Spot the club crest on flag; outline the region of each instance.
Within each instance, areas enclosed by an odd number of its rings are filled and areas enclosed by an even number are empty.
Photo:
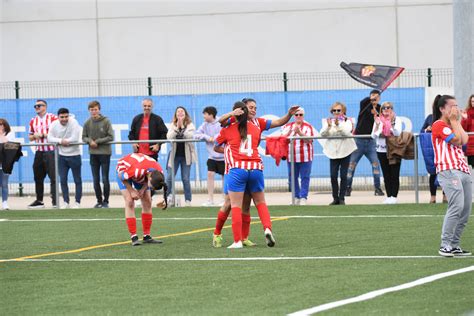
[[[361,69],[361,75],[364,77],[370,77],[374,72],[375,74],[376,69],[375,67],[371,65],[367,65]]]

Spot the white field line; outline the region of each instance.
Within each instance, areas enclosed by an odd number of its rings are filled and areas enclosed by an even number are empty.
[[[474,271],[474,264],[472,266],[460,269],[450,271],[429,276],[410,282],[406,283],[396,286],[373,291],[354,297],[342,300],[324,304],[307,309],[295,312],[288,315],[289,316],[303,316],[310,315],[342,306],[358,302],[369,300],[385,294],[399,291],[411,288],[436,281],[445,278],[459,274],[470,272]]]
[[[242,258],[238,257],[232,258],[218,258],[220,257],[212,258],[103,258],[59,259],[25,259],[21,260],[9,259],[0,259],[0,261],[13,262],[189,262],[206,261],[204,262],[215,261],[279,261],[312,260],[395,260],[399,259],[403,260],[408,259],[437,259],[441,260],[474,259],[474,256],[457,257],[454,259],[447,259],[438,255],[434,256],[422,255],[420,256],[316,256],[294,257],[250,257]]]
[[[425,214],[421,215],[338,215],[300,215],[278,216],[271,217],[276,219],[280,218],[301,219],[312,219],[310,218],[319,219],[346,218],[423,218],[444,217],[444,215],[436,215]],[[83,221],[121,221],[125,218],[52,218],[50,219],[0,219],[0,222],[60,222]],[[159,220],[215,220],[215,217],[189,217],[179,218],[181,217],[165,218],[155,217],[152,219]],[[257,217],[252,217],[253,220],[260,219]],[[138,216],[136,220],[141,220]]]

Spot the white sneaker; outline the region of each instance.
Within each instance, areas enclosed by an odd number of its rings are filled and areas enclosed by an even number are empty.
[[[397,204],[397,198],[395,197],[391,197],[388,199],[391,199],[390,204]]]
[[[306,198],[302,198],[301,200],[300,198],[300,202],[299,205],[303,206],[307,205],[307,199]]]
[[[2,209],[5,210],[9,210],[9,207],[7,201],[3,201],[2,204]]]
[[[70,208],[75,209],[79,209],[80,207],[80,203],[76,202],[72,205],[72,207]]]
[[[383,204],[391,204],[391,197],[387,197],[383,202]]]
[[[268,247],[274,247],[275,243],[275,240],[271,230],[268,228],[266,228],[264,232],[266,242]]]
[[[210,200],[206,201],[206,202],[201,205],[203,206],[214,206],[217,204],[214,204],[214,202]]]
[[[240,242],[235,242],[226,248],[231,249],[239,249],[243,248],[243,246],[242,241],[238,241]]]
[[[188,207],[192,206],[191,205],[191,201],[186,200],[185,202],[185,206]]]
[[[300,200],[301,199],[295,198],[295,205],[300,205]]]
[[[67,203],[62,203],[60,207],[60,209],[68,209],[69,208],[69,204]]]

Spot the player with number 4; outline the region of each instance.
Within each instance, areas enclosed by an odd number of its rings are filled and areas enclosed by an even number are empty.
[[[162,241],[154,239],[150,236],[150,231],[152,223],[152,203],[150,189],[159,190],[163,188],[164,192],[164,199],[157,204],[158,208],[166,209],[167,205],[166,200],[167,188],[162,168],[159,163],[149,156],[139,153],[132,153],[120,159],[117,164],[117,182],[125,203],[125,214],[126,222],[131,238],[132,246],[137,246],[142,244],[137,235],[135,211],[135,201],[141,199],[142,211],[141,215],[143,230],[143,243],[162,243]]]

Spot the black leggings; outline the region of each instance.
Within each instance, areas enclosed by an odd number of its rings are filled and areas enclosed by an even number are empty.
[[[386,153],[382,153],[378,152],[377,155],[380,162],[381,167],[384,179],[385,188],[387,192],[387,197],[397,197],[399,190],[400,181],[399,180],[401,162],[391,165],[389,163]]]

